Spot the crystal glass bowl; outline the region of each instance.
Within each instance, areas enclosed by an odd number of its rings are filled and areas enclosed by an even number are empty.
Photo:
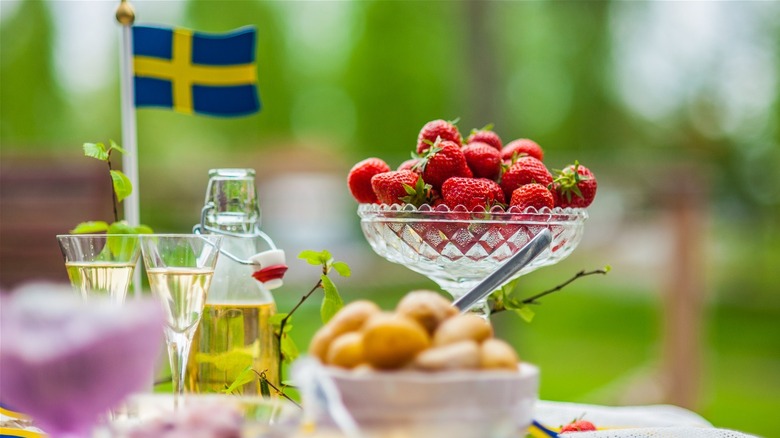
[[[543,229],[549,229],[553,237],[552,245],[523,269],[516,273],[513,279],[544,266],[555,264],[569,255],[578,245],[582,237],[587,211],[583,209],[543,209],[538,211],[532,207],[523,211],[512,208],[507,211],[497,206],[488,211],[469,212],[460,206],[452,210],[443,205],[433,208],[427,205],[417,208],[412,205],[397,205],[361,204],[358,209],[363,233],[375,252],[389,261],[400,264],[433,280],[455,298],[459,298],[496,269]],[[486,312],[486,304],[475,306],[481,314]]]

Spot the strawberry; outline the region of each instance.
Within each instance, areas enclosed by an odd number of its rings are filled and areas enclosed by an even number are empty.
[[[497,203],[504,204],[506,203],[505,199],[506,199],[503,191],[500,185],[496,182],[492,180],[488,179],[483,179],[491,188],[494,194],[495,199]]]
[[[529,139],[517,139],[507,144],[501,151],[503,161],[513,162],[516,158],[525,155],[531,156],[543,162],[543,151],[537,143]]]
[[[425,182],[429,184],[434,188],[438,190],[447,179],[453,177],[472,177],[473,175],[469,168],[465,157],[459,145],[453,142],[444,140],[439,140],[431,148],[427,150],[425,155],[413,170],[420,172]]]
[[[554,199],[552,193],[545,186],[535,183],[524,185],[514,190],[511,197],[510,206],[516,206],[522,211],[529,207],[533,207],[537,210],[540,210],[545,207],[552,209],[554,206]]]
[[[562,427],[559,433],[561,434],[573,432],[598,431],[594,424],[589,421],[580,419],[572,422]]]
[[[390,171],[374,175],[371,180],[372,188],[380,203],[389,205],[394,204],[410,203],[416,206],[421,205],[427,201],[427,197],[430,191],[430,186],[426,185],[417,173],[406,170],[400,171]]]
[[[487,210],[501,200],[496,199],[496,194],[491,185],[489,180],[472,178],[458,177],[453,177],[446,180],[442,187],[442,196],[446,205],[453,209],[458,205],[464,205],[469,211],[473,211],[478,207],[483,207]]]
[[[413,158],[407,160],[400,164],[397,170],[412,170],[414,167],[420,160],[419,158]]]
[[[477,142],[485,143],[491,146],[501,152],[503,145],[501,138],[492,129],[493,125],[490,124],[479,130],[476,129],[472,130],[469,136],[466,141],[466,144],[469,144]]]
[[[533,157],[528,156],[524,156],[517,159],[502,176],[501,186],[507,199],[511,199],[514,190],[523,185],[533,183],[538,183],[546,187],[552,183],[553,179],[550,173],[541,161]]]
[[[417,145],[416,150],[418,154],[422,154],[436,142],[438,138],[456,143],[458,147],[462,146],[462,142],[460,133],[455,125],[457,120],[451,122],[438,119],[426,123],[421,130],[418,135]]]
[[[502,161],[499,151],[486,143],[478,142],[474,142],[468,144],[461,149],[466,159],[468,166],[476,178],[482,178],[493,179],[497,178],[500,172]]]
[[[377,203],[378,201],[371,184],[371,180],[374,175],[385,172],[390,171],[389,166],[382,160],[378,158],[368,158],[354,165],[349,172],[347,180],[349,189],[354,198],[360,203]]]
[[[589,169],[575,161],[575,164],[569,166],[562,170],[556,172],[556,176],[553,182],[552,189],[556,202],[556,206],[576,208],[587,208],[593,201],[597,191],[597,182],[595,177]]]
[[[431,188],[429,191],[427,198],[428,204],[434,207],[444,203],[443,199],[440,193],[440,192],[435,189]]]

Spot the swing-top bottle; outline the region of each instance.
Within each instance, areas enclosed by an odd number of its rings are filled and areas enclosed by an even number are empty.
[[[238,386],[234,384],[249,367],[265,375],[270,382],[278,385],[278,346],[269,320],[276,311],[275,303],[269,289],[281,284],[280,276],[264,283],[252,276],[260,267],[250,263],[260,257],[265,264],[275,264],[277,271],[285,264],[283,252],[275,248],[272,240],[260,230],[260,211],[255,188],[255,172],[251,169],[214,169],[209,172],[209,181],[200,224],[195,226],[195,233],[216,233],[224,235],[222,248],[200,323],[195,334],[188,361],[186,389],[192,392],[221,392],[234,385],[234,394],[255,395],[260,394],[260,381],[253,372],[248,382]]]

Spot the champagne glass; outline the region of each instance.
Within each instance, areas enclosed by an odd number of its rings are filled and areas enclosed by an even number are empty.
[[[108,296],[115,303],[120,304],[124,302],[140,252],[138,235],[100,234],[78,234],[76,235],[58,235],[57,239],[64,258],[67,271],[72,286],[86,300],[96,296]]]
[[[155,234],[140,237],[143,259],[153,294],[160,300],[166,313],[166,323],[165,334],[172,374],[174,391],[174,408],[178,407],[179,400],[183,394],[186,366],[186,361],[195,331],[200,321],[219,252],[222,236],[216,235],[184,234]]]

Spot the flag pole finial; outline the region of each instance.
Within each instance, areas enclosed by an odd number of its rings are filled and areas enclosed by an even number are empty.
[[[116,18],[119,23],[125,26],[129,26],[133,24],[135,19],[135,13],[133,8],[127,0],[122,0],[116,12]]]

